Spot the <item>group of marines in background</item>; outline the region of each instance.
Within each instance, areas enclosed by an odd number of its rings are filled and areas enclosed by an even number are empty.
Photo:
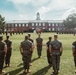
[[[50,67],[53,67],[54,73],[53,71],[52,75],[57,75],[59,73],[60,61],[60,56],[61,56],[63,52],[62,41],[61,43],[58,39],[58,35],[56,33],[54,36],[54,40],[52,41],[51,42],[52,38],[53,37],[49,37],[47,42],[46,43],[46,48],[47,52],[46,50],[47,54],[47,59]],[[32,66],[31,61],[34,49],[34,43],[33,39],[29,38],[31,37],[31,34],[27,34],[25,37],[24,41],[21,42],[20,47],[20,52],[22,56],[24,71],[23,73],[26,74],[31,72],[30,68],[31,64]],[[9,67],[10,65],[10,59],[12,52],[12,41],[9,40],[9,34],[8,36],[7,34],[6,39],[3,43],[3,36],[0,36],[0,74],[3,75],[4,71],[3,70],[4,59],[5,61],[5,67]],[[37,50],[38,58],[41,58],[42,53],[43,41],[43,40],[40,35],[42,34],[38,34],[38,38],[37,36],[36,41]],[[72,46],[72,50],[74,58],[75,66],[76,68],[76,41],[74,42],[73,42]],[[76,70],[75,71],[76,73]]]

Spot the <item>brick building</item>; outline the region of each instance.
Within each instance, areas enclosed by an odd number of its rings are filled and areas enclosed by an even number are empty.
[[[9,31],[20,32],[32,30],[36,30],[37,27],[39,27],[42,31],[46,30],[47,31],[58,31],[63,29],[63,21],[61,20],[41,20],[40,18],[40,14],[38,13],[37,12],[37,16],[36,20],[17,20],[7,21],[6,24],[6,30]]]

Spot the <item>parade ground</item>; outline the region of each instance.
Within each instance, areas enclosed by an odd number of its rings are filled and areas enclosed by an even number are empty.
[[[42,57],[38,59],[38,57],[36,47],[36,39],[38,35],[35,33],[31,33],[31,37],[34,41],[34,45],[35,45],[34,51],[32,59],[32,66],[29,68],[33,71],[30,73],[26,75],[51,75],[51,74],[53,70],[51,66],[51,69],[48,65],[47,59],[46,55],[47,57],[46,52],[46,42],[48,41],[48,37],[51,36],[53,41],[53,38],[54,40],[53,35],[56,33],[41,33],[41,37],[43,38],[43,46]],[[58,39],[62,42],[63,46],[63,53],[61,57],[60,67],[60,71],[59,75],[76,75],[74,72],[75,69],[74,64],[72,52],[72,41],[73,43],[76,39],[76,36],[72,35],[74,34],[58,34]],[[24,38],[24,37],[27,33],[22,34],[24,35],[20,34],[21,35],[17,34],[17,35],[15,34],[11,36],[10,35],[10,40],[11,38],[13,45],[12,43],[13,47],[11,59],[11,67],[4,68],[4,69],[6,72],[7,73],[10,75],[24,75],[22,74],[23,72],[23,68],[22,57],[20,53],[19,47],[22,40],[23,42]],[[5,39],[5,35],[3,35],[4,37],[4,41]]]

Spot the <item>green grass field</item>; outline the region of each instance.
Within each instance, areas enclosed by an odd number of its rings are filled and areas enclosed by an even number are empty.
[[[62,41],[63,45],[63,50],[64,48],[63,55],[61,56],[60,71],[59,75],[76,75],[74,72],[75,68],[74,67],[74,63],[72,53],[72,42],[76,40],[76,36],[75,36],[72,34],[59,34],[59,40]],[[24,33],[22,36],[22,34],[18,35],[14,35],[11,37],[9,38],[12,40],[13,44],[13,50],[11,58],[11,67],[5,68],[3,69],[7,72],[5,73],[9,73],[9,75],[24,75],[22,74],[23,72],[22,58],[19,50],[19,48],[20,42],[24,40],[24,36],[28,33]],[[36,58],[38,57],[37,54],[36,45],[35,47],[32,59],[32,66],[29,68],[33,71],[30,73],[26,75],[50,75],[52,73],[53,69],[48,67],[47,59],[46,54],[46,46],[43,46],[42,57],[39,59]],[[52,41],[53,39],[53,37],[54,33],[42,33],[41,36],[43,39],[44,41],[43,42],[45,45],[48,40],[48,37],[51,36],[52,36]],[[37,38],[37,34],[35,33],[31,33],[31,37],[34,41],[34,44],[36,42],[35,39]],[[5,34],[4,36],[4,41],[5,39]]]

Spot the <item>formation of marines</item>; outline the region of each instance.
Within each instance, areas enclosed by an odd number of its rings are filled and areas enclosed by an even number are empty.
[[[52,74],[53,75],[58,75],[60,68],[59,70],[60,64],[60,58],[63,52],[62,42],[58,40],[58,35],[56,34],[54,35],[54,39],[52,42],[52,37],[48,37],[48,42],[47,40],[46,45],[47,59],[48,63],[50,67],[53,67],[53,71],[54,70]],[[30,68],[31,64],[32,66],[31,61],[34,49],[34,42],[32,38],[31,40],[31,34],[27,34],[25,37],[25,39],[21,42],[20,47],[20,52],[22,56],[23,64],[24,72],[22,73],[26,74],[31,72]],[[8,67],[10,66],[10,60],[12,52],[12,41],[9,40],[9,37],[11,36],[7,35],[6,36],[6,41],[5,39],[3,43],[3,36],[0,36],[0,74],[3,74],[4,73],[3,68],[4,60],[5,62],[6,67]],[[43,38],[41,38],[41,34],[38,34],[38,37],[36,39],[36,44],[38,57],[39,59],[42,55],[42,51],[43,43]],[[72,50],[74,58],[75,66],[76,69],[76,41],[72,43]],[[76,73],[76,70],[75,71]]]

